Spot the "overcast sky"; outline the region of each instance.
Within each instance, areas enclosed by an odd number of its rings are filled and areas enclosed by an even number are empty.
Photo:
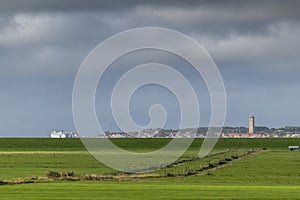
[[[138,27],[155,26],[173,29],[184,33],[198,41],[208,52],[214,60],[223,76],[227,97],[227,114],[225,126],[246,126],[250,114],[255,115],[257,125],[275,127],[290,125],[300,125],[300,55],[300,22],[299,1],[167,1],[118,1],[40,0],[5,0],[0,2],[0,137],[47,137],[52,130],[60,129],[75,131],[72,113],[72,88],[77,71],[87,54],[100,42],[112,35],[125,30]],[[142,124],[147,123],[147,107],[154,103],[166,104],[166,109],[172,117],[168,119],[166,127],[175,128],[178,121],[178,103],[165,89],[154,86],[150,88],[144,88],[135,94],[136,99],[131,102],[136,105],[132,112],[133,118]],[[153,59],[175,65],[175,67],[180,68],[189,76],[188,65],[170,55],[154,52],[141,52],[140,54],[121,59],[112,66],[111,73],[118,73],[118,69],[136,62],[135,58]],[[97,109],[100,121],[106,129],[116,129],[107,106],[111,103],[106,95],[113,82],[107,80],[97,92]],[[202,104],[201,125],[207,125],[210,115],[209,102],[204,86],[199,86],[197,95],[203,98]],[[156,99],[152,103],[149,99]]]

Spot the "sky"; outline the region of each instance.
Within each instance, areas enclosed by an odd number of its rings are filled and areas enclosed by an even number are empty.
[[[196,1],[170,1],[166,0],[140,1],[123,1],[35,0],[17,1],[2,0],[0,4],[0,137],[48,137],[52,130],[76,131],[72,113],[72,95],[73,85],[78,69],[85,58],[96,45],[112,35],[129,29],[143,27],[162,27],[179,31],[193,38],[205,48],[218,67],[223,79],[226,90],[227,100],[226,126],[247,126],[249,114],[255,115],[257,126],[280,127],[291,125],[300,125],[300,55],[300,22],[299,1]],[[99,83],[96,96],[96,104],[99,123],[107,130],[118,130],[109,110],[111,89],[122,72],[137,63],[154,61],[172,65],[193,81],[195,77],[189,65],[170,53],[146,50],[118,59],[109,69],[105,78]],[[169,117],[166,123],[166,128],[176,128],[179,120],[178,102],[167,89],[155,85],[142,87],[133,96],[130,105],[133,120],[142,125],[149,123],[148,108],[157,103],[164,105]],[[210,118],[210,103],[205,84],[200,82],[195,90],[201,101],[201,126],[207,126]]]

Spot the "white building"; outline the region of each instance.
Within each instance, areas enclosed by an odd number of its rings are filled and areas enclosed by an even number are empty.
[[[66,136],[65,132],[61,131],[57,132],[58,131],[52,131],[50,135],[51,138],[66,138]]]

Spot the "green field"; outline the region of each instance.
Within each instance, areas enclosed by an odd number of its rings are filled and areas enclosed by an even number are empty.
[[[197,155],[202,143],[203,139],[195,139],[189,150],[173,165],[150,173],[158,176],[154,178],[144,177],[95,181],[82,180],[78,181],[44,179],[29,183],[6,185],[0,185],[0,199],[240,199],[259,198],[263,199],[270,198],[276,199],[293,198],[300,198],[300,151],[291,152],[286,148],[290,145],[300,145],[300,139],[220,139],[209,156],[203,159],[196,159]],[[107,176],[120,174],[118,172],[100,163],[87,152],[79,139],[41,139],[0,139],[0,180],[14,180],[19,178],[46,177],[49,171],[55,171],[59,172],[72,171],[81,176],[92,174]],[[152,151],[167,144],[170,139],[112,139],[115,144],[130,151],[139,152]]]

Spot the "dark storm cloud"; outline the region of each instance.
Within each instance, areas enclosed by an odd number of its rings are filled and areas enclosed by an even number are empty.
[[[300,2],[296,0],[282,1],[206,1],[179,1],[164,0],[142,1],[112,1],[106,0],[102,1],[92,0],[83,1],[77,0],[68,0],[64,1],[54,0],[30,0],[24,1],[20,0],[14,1],[5,0],[0,3],[0,12],[2,15],[7,14],[13,14],[24,13],[31,14],[61,12],[59,13],[82,12],[99,12],[108,14],[112,14],[110,18],[117,18],[122,16],[129,19],[129,24],[140,25],[150,24],[157,25],[161,24],[168,25],[181,30],[194,31],[205,30],[214,34],[228,32],[257,32],[264,31],[265,27],[269,24],[282,21],[294,21],[298,22],[300,15],[298,8],[300,7]],[[140,17],[135,20],[134,16]]]
[[[186,1],[176,0],[150,0],[152,1],[144,0],[125,0],[121,1],[103,0],[100,1],[96,0],[87,0],[83,1],[79,0],[29,0],[25,1],[21,0],[2,0],[1,5],[0,12],[46,12],[59,11],[63,12],[68,11],[83,11],[85,10],[90,11],[94,10],[105,11],[113,11],[117,9],[128,11],[128,9],[140,6],[167,7],[178,7],[183,9],[188,8],[204,7],[209,10],[216,9],[221,12],[225,10],[238,12],[242,12],[246,10],[253,11],[254,14],[257,11],[265,11],[263,15],[269,18],[276,17],[276,18],[288,16],[292,17],[295,16],[299,17],[299,12],[297,12],[300,4],[298,0],[290,0],[283,2],[279,0],[268,0],[270,1],[262,0],[253,0],[243,1],[233,0],[215,1],[205,0],[207,1],[199,0]]]
[[[109,35],[130,28],[145,26],[162,26],[175,29],[190,34],[199,34],[216,39],[224,38],[228,38],[233,34],[243,35],[252,34],[269,34],[270,25],[287,22],[290,23],[299,23],[300,15],[298,8],[300,5],[300,1],[290,0],[283,3],[280,1],[168,1],[164,0],[144,1],[103,1],[89,0],[85,1],[73,0],[62,1],[54,0],[32,0],[24,1],[20,0],[14,1],[5,0],[0,2],[0,33],[10,28],[18,30],[21,22],[17,20],[22,16],[39,16],[45,22],[41,28],[44,32],[38,36],[45,36],[39,40],[37,39],[28,42],[46,42],[52,39],[61,45],[67,42],[73,43],[75,46],[75,41],[82,41],[82,37],[86,36],[85,40],[90,39],[107,37]],[[64,36],[66,30],[77,34],[69,34],[68,37]],[[34,28],[38,28],[40,24],[36,24]],[[93,29],[88,28],[93,26]]]
[[[247,117],[250,113],[256,115],[262,125],[278,126],[297,123],[298,114],[294,112],[298,108],[299,90],[300,59],[298,55],[300,51],[300,13],[298,9],[300,5],[300,1],[178,1],[153,0],[149,1],[93,1],[65,0],[67,1],[49,0],[2,0],[0,4],[0,103],[1,107],[0,120],[0,136],[12,134],[21,136],[20,132],[26,131],[28,135],[37,135],[46,136],[50,130],[63,128],[73,130],[71,103],[72,85],[77,71],[84,58],[97,44],[113,34],[132,28],[147,26],[160,26],[177,30],[192,36],[205,47],[217,64],[223,76],[228,95],[228,125],[246,125]],[[20,127],[14,125],[18,123]]]

